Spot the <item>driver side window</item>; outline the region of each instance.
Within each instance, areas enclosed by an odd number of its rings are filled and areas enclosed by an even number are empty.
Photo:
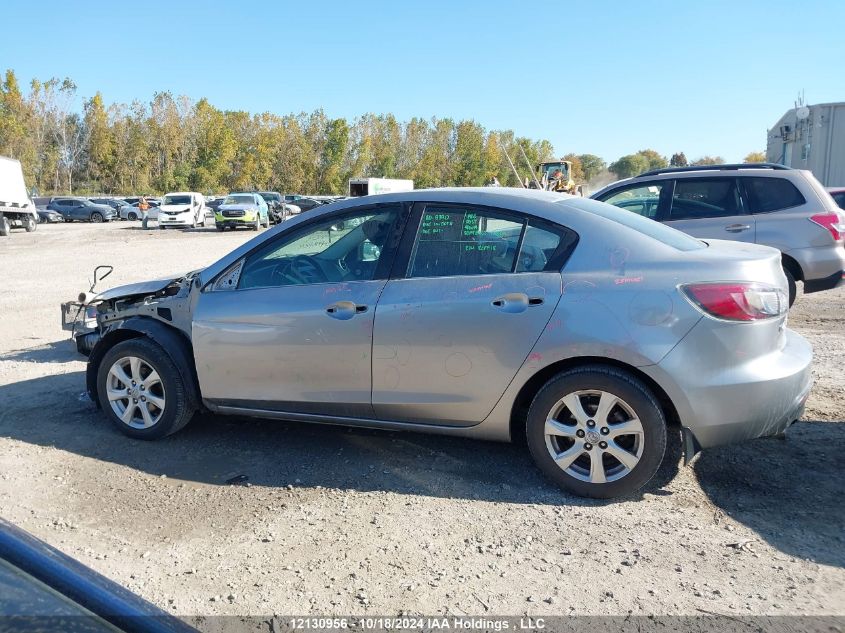
[[[237,289],[245,289],[326,283],[375,280],[386,242],[399,216],[399,207],[392,207],[370,208],[345,215],[337,215],[286,233],[247,257],[240,272]]]

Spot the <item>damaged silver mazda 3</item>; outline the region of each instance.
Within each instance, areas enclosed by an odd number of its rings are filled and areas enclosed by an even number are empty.
[[[159,439],[184,427],[198,410],[290,420],[438,433],[506,441],[524,436],[536,464],[554,483],[576,494],[601,498],[629,494],[644,486],[658,470],[669,442],[680,441],[688,459],[703,448],[780,433],[801,416],[811,385],[811,346],[787,327],[787,287],[778,250],[751,244],[698,239],[603,203],[549,192],[486,188],[423,190],[353,199],[331,204],[263,233],[208,267],[180,277],[87,293],[62,306],[64,326],[73,332],[79,351],[88,356],[87,389],[92,399],[124,434],[141,439]]]

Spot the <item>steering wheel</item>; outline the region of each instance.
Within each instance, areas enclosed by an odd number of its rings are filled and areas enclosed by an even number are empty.
[[[324,283],[330,281],[321,267],[316,263],[312,257],[305,255],[296,255],[290,260],[289,271],[305,284],[316,283]]]

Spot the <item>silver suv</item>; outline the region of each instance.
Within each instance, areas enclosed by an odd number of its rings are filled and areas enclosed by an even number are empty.
[[[701,239],[725,239],[767,245],[781,250],[783,267],[789,286],[790,305],[795,301],[797,281],[803,281],[805,293],[831,289],[845,283],[845,218],[831,196],[810,172],[769,163],[759,163],[658,169],[611,184],[590,197],[661,222]]]

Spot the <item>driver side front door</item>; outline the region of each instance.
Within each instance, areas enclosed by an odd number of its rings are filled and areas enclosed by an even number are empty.
[[[363,225],[375,216],[387,224],[389,236],[401,230],[399,205],[363,209],[339,219],[334,216],[319,219],[285,232],[246,257],[202,291],[195,310],[192,331],[196,365],[203,398],[211,404],[224,407],[361,418],[372,417],[371,347],[375,307],[387,279],[395,250],[381,247],[374,260]],[[361,253],[371,254],[361,262]]]

